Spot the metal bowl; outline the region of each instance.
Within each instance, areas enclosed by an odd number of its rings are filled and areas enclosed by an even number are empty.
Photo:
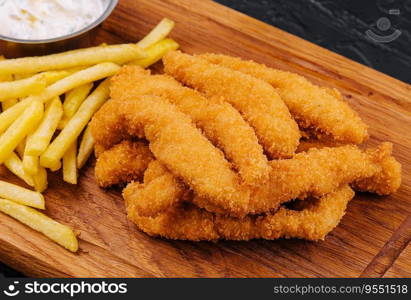
[[[107,6],[103,14],[93,22],[80,30],[66,35],[50,39],[34,40],[18,39],[0,35],[0,54],[8,58],[12,58],[26,56],[44,55],[78,48],[87,47],[93,44],[96,30],[100,24],[108,18],[118,3],[118,0],[107,0]]]

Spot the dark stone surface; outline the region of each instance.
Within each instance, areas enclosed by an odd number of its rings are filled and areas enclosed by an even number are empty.
[[[411,83],[411,0],[309,0],[215,0],[218,2],[275,26],[281,29],[366,65],[406,82]],[[402,33],[399,37],[388,43],[378,43],[368,38],[366,31],[370,30],[383,37],[390,36],[397,29]],[[399,16],[395,13],[392,9],[399,9]]]
[[[320,0],[217,0],[217,2],[228,6],[324,47],[406,82],[411,83],[411,0]],[[401,30],[401,35],[390,43],[378,43],[368,38],[365,32],[371,30],[381,36],[388,36],[396,30]],[[0,276],[12,277],[21,276],[21,274],[0,263]],[[399,15],[389,13],[389,9],[399,9]],[[385,16],[391,23],[391,27],[385,30],[384,25],[388,24]],[[376,23],[380,20],[379,27]]]
[[[12,269],[6,265],[2,263],[0,263],[0,279],[6,277],[25,277],[22,274]]]

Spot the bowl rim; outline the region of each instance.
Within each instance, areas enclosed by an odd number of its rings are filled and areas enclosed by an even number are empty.
[[[77,37],[91,30],[99,25],[107,19],[111,14],[114,9],[118,4],[119,0],[108,0],[109,2],[103,14],[99,17],[93,22],[79,30],[66,35],[61,36],[53,38],[32,40],[30,39],[21,39],[0,35],[0,40],[22,44],[44,44],[62,41]]]

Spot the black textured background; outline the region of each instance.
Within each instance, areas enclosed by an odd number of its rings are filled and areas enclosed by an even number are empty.
[[[220,3],[226,5],[319,45],[406,82],[411,83],[411,0],[215,0]],[[367,38],[365,32],[372,29],[374,33],[384,36],[391,34],[395,29],[401,30],[401,34],[397,39],[389,43],[377,43]],[[22,275],[0,263],[0,276],[13,277]],[[378,29],[377,22],[382,17],[389,18],[392,27],[384,31]],[[389,14],[389,9],[399,9],[400,15]]]
[[[221,3],[314,43],[406,82],[411,83],[411,0],[215,0]],[[377,43],[367,38],[365,31],[370,30],[381,36],[386,36],[392,33],[396,29],[400,30],[401,34],[397,39],[389,43]],[[391,23],[391,27],[384,31],[378,29],[377,22],[382,17],[388,18]],[[390,9],[398,9],[400,14],[396,15],[389,14]]]

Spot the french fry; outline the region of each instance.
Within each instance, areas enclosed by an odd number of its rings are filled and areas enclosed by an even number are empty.
[[[40,121],[43,115],[43,104],[35,100],[14,123],[4,132],[0,138],[0,164],[4,162],[12,153],[16,147],[32,129],[36,127]],[[13,107],[5,112],[6,113],[15,107]]]
[[[8,170],[24,181],[30,186],[34,186],[34,182],[32,176],[28,174],[24,171],[22,162],[18,156],[13,151],[12,153],[9,157],[5,162],[5,166],[6,166]]]
[[[31,96],[24,99],[20,103],[30,102],[36,100],[42,102],[46,102],[71,90],[79,86],[105,78],[114,75],[121,67],[113,63],[102,63],[97,65],[81,70],[66,77],[60,80],[49,86],[40,94]]]
[[[71,228],[65,225],[59,223],[42,213],[31,208],[5,199],[0,199],[0,211],[14,218],[33,229],[43,234],[52,240],[70,251],[75,252],[78,250],[78,242],[76,236]]]
[[[146,49],[147,57],[140,60],[134,61],[129,64],[133,64],[138,65],[144,68],[146,68],[153,64],[157,62],[168,52],[172,50],[175,50],[179,48],[179,44],[173,40],[168,38],[163,40],[162,40],[150,46]]]
[[[17,145],[16,149],[15,149],[20,158],[22,159],[24,156],[26,142],[26,138],[25,138]]]
[[[40,209],[45,209],[45,203],[43,195],[41,193],[32,191],[19,186],[4,181],[0,181],[0,198],[3,198],[14,201],[21,204],[33,207]]]
[[[63,180],[71,184],[77,184],[77,175],[78,177],[77,170],[76,158],[77,156],[77,140],[75,140],[65,153],[63,157]]]
[[[39,73],[44,75],[47,85],[49,85],[65,77],[81,70],[85,68],[86,67],[74,67],[76,68],[71,68],[63,70],[51,71],[47,71]],[[27,74],[15,74],[14,77],[16,80],[19,79],[23,79],[31,77],[35,75],[37,73],[29,73]]]
[[[0,75],[0,82],[7,81],[12,81],[13,79],[13,75],[11,74],[8,74],[4,75]],[[5,59],[3,55],[2,57],[0,54],[0,61],[1,61]]]
[[[4,82],[0,82],[0,102],[8,99],[24,97],[42,92],[46,88],[46,84],[45,75],[39,74],[32,77],[26,79]]]
[[[38,127],[35,132],[34,132],[28,136],[25,149],[25,154],[35,156],[40,156],[47,148],[56,130],[58,124],[63,114],[63,110],[62,105],[60,99],[57,97],[50,102],[46,108],[45,114],[43,119]]]
[[[84,101],[90,92],[93,87],[93,83],[90,83],[83,85],[76,88],[70,91],[66,94],[65,100],[63,106],[64,115],[68,117],[72,117],[78,109],[83,101]]]
[[[58,70],[62,70],[80,66],[89,66],[99,64],[105,62],[109,62],[119,64],[123,64],[130,61],[140,59],[145,57],[145,53],[137,44],[122,44],[118,45],[112,45],[101,47],[100,46],[82,49],[74,50],[57,54],[37,57],[29,57],[13,59],[9,59],[0,61],[0,75],[15,74],[36,73],[44,71]]]
[[[28,73],[24,74],[14,74],[14,79],[17,80],[25,79],[33,76],[37,74],[35,73]]]
[[[13,106],[18,103],[18,100],[14,98],[10,98],[12,99],[8,99],[4,100],[1,102],[2,106],[2,110],[5,111]]]
[[[49,169],[53,172],[55,172],[61,169],[62,165],[61,161],[59,161],[54,165],[49,167]]]
[[[63,167],[63,180],[73,184],[77,183],[78,169],[84,166],[94,149],[94,140],[87,125],[93,115],[109,97],[109,78],[117,72],[123,63],[133,63],[145,68],[160,60],[168,51],[178,49],[179,45],[173,39],[165,39],[174,26],[174,22],[164,18],[150,33],[137,44],[107,45],[44,56],[5,60],[0,58],[0,100],[3,111],[0,115],[0,164],[4,162],[10,171],[40,192],[47,188],[47,172],[45,168],[55,171]],[[0,181],[0,199],[0,209],[48,236],[72,251],[77,251],[77,240],[71,229],[50,219],[54,224],[49,226],[41,224],[41,220],[48,217],[34,210],[18,204],[30,205],[33,200],[27,196],[17,199],[2,194],[5,187],[10,188],[7,184]],[[69,232],[65,232],[66,239],[47,231],[56,224],[68,228]],[[105,79],[91,94],[94,82]],[[57,128],[63,129],[52,142],[52,138]],[[58,97],[66,93],[63,105]],[[71,239],[74,246],[67,246],[67,241]],[[77,140],[84,129],[81,141]],[[44,113],[44,103],[47,109]],[[20,191],[16,195],[23,195]],[[44,209],[44,197],[42,207]]]
[[[23,157],[23,167],[25,172],[33,176],[34,176],[38,173],[39,167],[39,157],[25,154]]]
[[[77,168],[80,169],[83,167],[93,152],[95,143],[89,126],[87,126],[83,134],[79,148],[77,159]]]
[[[44,167],[51,168],[57,164],[62,158],[64,154],[77,138],[88,123],[95,112],[102,106],[109,96],[109,86],[110,82],[107,78],[93,91],[81,105],[77,112],[70,120],[66,126],[54,140],[40,158],[40,164]]]
[[[156,27],[152,29],[150,33],[146,35],[143,39],[138,42],[137,45],[141,47],[143,49],[145,49],[158,42],[165,38],[171,31],[174,27],[175,23],[171,20],[166,18],[164,18]],[[1,69],[1,64],[0,67]]]
[[[63,70],[59,71],[50,71],[41,73],[39,73],[43,75],[46,81],[46,86],[48,86],[70,75],[74,73],[75,73],[76,70]]]
[[[29,105],[31,103],[26,101],[27,102],[20,102],[15,105],[7,110],[0,113],[0,134],[6,130],[24,111]]]
[[[69,118],[64,116],[64,113],[63,116],[60,120],[57,127],[58,130],[63,130],[64,128],[67,124],[69,120]]]
[[[12,99],[7,99],[2,101],[1,104],[3,112],[12,106],[17,103],[17,99],[10,98]],[[0,76],[0,82],[8,81],[12,81],[13,80],[13,76],[11,75],[3,75],[5,76]],[[2,60],[5,58],[1,56],[0,55],[0,60]]]
[[[48,184],[47,177],[47,173],[46,169],[40,166],[37,174],[33,176],[34,186],[35,190],[40,193],[47,189]]]
[[[104,63],[79,71],[62,79],[47,87],[40,95],[30,96],[24,99],[6,111],[0,114],[0,133],[6,130],[20,115],[32,101],[37,100],[45,102],[57,96],[59,96],[76,87],[81,85],[108,77],[115,74],[120,67],[117,65],[110,63]]]

